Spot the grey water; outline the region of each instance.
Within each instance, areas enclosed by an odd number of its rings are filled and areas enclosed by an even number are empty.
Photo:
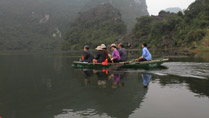
[[[163,68],[146,70],[127,69],[125,70],[110,71],[106,69],[97,70],[85,69],[76,69],[71,66],[73,61],[79,59],[76,55],[81,55],[77,53],[55,54],[4,54],[0,55],[0,117],[5,118],[208,118],[209,114],[209,63],[208,56],[191,56],[180,58],[170,58],[170,61],[163,64]]]

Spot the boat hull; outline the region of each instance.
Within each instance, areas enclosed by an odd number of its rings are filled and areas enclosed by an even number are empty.
[[[145,69],[154,68],[160,67],[163,63],[168,61],[168,59],[159,59],[157,60],[147,61],[141,62],[137,62],[121,63],[111,63],[105,64],[97,63],[95,64],[91,63],[87,63],[76,61],[73,62],[72,66],[76,68],[108,68],[112,66],[119,65],[121,69],[122,68],[141,68]]]

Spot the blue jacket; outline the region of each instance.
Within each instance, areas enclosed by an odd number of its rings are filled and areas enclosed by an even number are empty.
[[[148,61],[152,60],[152,58],[151,54],[147,48],[148,47],[144,47],[142,51],[142,57],[146,59]]]

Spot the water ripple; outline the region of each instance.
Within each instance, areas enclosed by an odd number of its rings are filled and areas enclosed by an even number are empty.
[[[208,79],[209,75],[209,63],[202,63],[186,62],[167,62],[169,63],[165,63],[161,66],[164,66],[168,68],[169,69],[161,70],[157,70],[151,71],[149,72],[155,74],[160,75],[164,75],[168,74],[171,75],[175,75],[185,77],[190,77],[202,79]]]

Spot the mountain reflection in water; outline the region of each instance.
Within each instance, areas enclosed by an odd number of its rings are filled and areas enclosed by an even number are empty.
[[[143,117],[149,116],[150,117],[160,118],[168,116],[175,117],[179,115],[182,117],[187,117],[195,114],[201,118],[206,118],[209,114],[205,111],[209,109],[208,101],[209,93],[208,87],[209,83],[209,79],[201,79],[189,77],[183,77],[170,74],[162,75],[158,75],[152,72],[156,70],[149,70],[129,72],[129,70],[109,71],[107,69],[95,70],[83,69],[85,70],[77,70],[71,67],[72,62],[75,58],[69,58],[64,56],[44,55],[8,55],[6,56],[1,56],[0,61],[1,68],[0,69],[0,117],[7,118],[66,118],[71,117],[76,118],[91,117],[108,117],[125,118],[129,117],[133,118],[142,116]],[[177,95],[179,91],[184,95],[166,99],[153,99],[160,97],[169,97],[169,94]],[[159,114],[154,114],[154,112],[143,112],[149,107],[148,111],[152,111],[156,110],[162,111],[167,110],[167,115],[162,112]],[[171,109],[175,106],[169,106],[169,104],[177,104],[179,103],[186,106],[182,107],[175,105],[176,110]],[[184,114],[180,112],[186,110],[190,114]],[[168,94],[159,93],[167,90]],[[195,112],[191,107],[192,105],[196,107]],[[160,69],[155,71],[161,73],[162,73]],[[167,72],[169,69],[169,65],[167,70],[162,70]],[[188,101],[188,104],[184,102],[179,101]],[[176,92],[174,93],[170,92],[171,90]],[[164,107],[159,107],[158,105],[162,105]],[[189,96],[189,100],[185,98]],[[175,115],[171,113],[175,111]],[[158,107],[158,110],[153,108]]]

